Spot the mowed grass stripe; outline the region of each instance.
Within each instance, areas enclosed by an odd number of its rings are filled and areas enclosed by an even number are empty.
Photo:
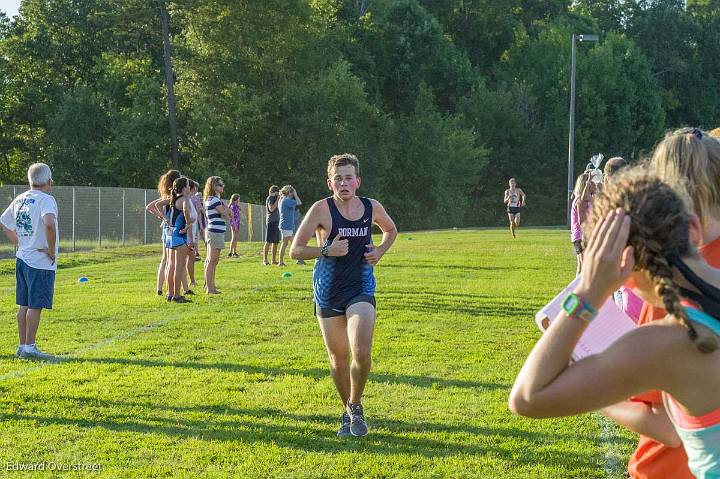
[[[403,234],[377,269],[379,314],[375,338],[373,371],[364,398],[371,434],[363,439],[339,440],[334,437],[341,410],[327,368],[326,354],[312,311],[311,266],[289,265],[292,278],[282,278],[280,268],[261,266],[257,244],[242,244],[240,260],[221,259],[217,282],[224,294],[216,297],[197,296],[193,305],[168,305],[153,293],[158,258],[153,246],[70,255],[58,274],[55,311],[45,312],[38,339],[43,349],[71,357],[66,362],[38,367],[11,357],[17,343],[11,260],[0,264],[0,288],[8,292],[0,303],[0,312],[8,319],[0,324],[0,376],[19,373],[0,382],[0,463],[44,461],[103,464],[102,477],[382,477],[605,478],[608,458],[628,456],[633,444],[632,436],[612,428],[612,445],[595,414],[543,422],[514,417],[506,410],[507,393],[522,362],[538,335],[532,315],[573,276],[574,257],[565,231],[523,230],[514,242],[505,231],[453,231]],[[608,477],[623,477],[623,460],[614,463]],[[89,276],[88,284],[77,284],[78,276]],[[48,471],[32,477],[53,477]]]

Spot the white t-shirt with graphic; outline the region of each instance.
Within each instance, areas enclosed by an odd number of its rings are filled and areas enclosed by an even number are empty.
[[[39,190],[28,190],[15,198],[0,217],[0,221],[7,228],[14,231],[18,237],[18,247],[16,256],[32,268],[47,270],[56,270],[58,253],[59,233],[57,222],[58,211],[57,204],[54,197]],[[56,261],[53,263],[47,254],[40,250],[48,247],[44,223],[42,217],[47,214],[55,214],[56,233],[55,254]]]

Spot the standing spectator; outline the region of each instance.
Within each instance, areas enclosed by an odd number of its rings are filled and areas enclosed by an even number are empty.
[[[591,171],[587,170],[577,177],[573,194],[571,210],[571,241],[575,249],[577,261],[576,275],[580,274],[582,267],[582,261],[584,248],[583,243],[583,231],[582,226],[589,215],[592,205],[592,197],[595,191],[595,184],[592,180]]]
[[[194,192],[191,196],[191,201],[197,212],[198,216],[197,222],[193,224],[197,234],[196,237],[195,261],[200,261],[199,246],[199,241],[205,242],[205,236],[206,222],[204,208],[198,182],[194,182]]]
[[[220,294],[215,285],[215,274],[221,251],[225,246],[225,241],[226,223],[229,216],[229,211],[220,198],[224,190],[224,182],[222,178],[218,176],[212,176],[207,179],[204,189],[205,202],[204,203],[207,222],[206,237],[208,254],[205,263],[204,278],[205,276],[205,287],[207,294]]]
[[[179,170],[170,170],[160,177],[157,188],[160,198],[152,201],[146,206],[146,211],[157,217],[161,222],[162,233],[160,242],[164,245],[170,224],[167,216],[167,212],[160,211],[160,204],[168,204],[171,193],[172,186],[175,180],[181,176]],[[168,254],[163,246],[163,250],[157,274],[156,291],[160,297],[163,293],[163,285],[167,274]]]
[[[200,214],[193,199],[198,197],[196,196],[199,185],[196,181],[190,179],[190,189],[187,203],[190,211],[190,216],[193,220],[190,231],[188,231],[188,244],[192,245],[192,249],[188,253],[186,263],[186,267],[189,279],[189,283],[187,293],[192,293],[192,288],[196,286],[195,271],[195,265],[196,257],[201,236],[200,235],[201,232],[199,224],[200,220]]]
[[[57,268],[58,246],[59,233],[57,223],[58,208],[54,197],[49,194],[52,186],[51,169],[45,163],[35,163],[30,166],[27,173],[30,186],[30,190],[18,195],[2,214],[0,221],[4,233],[17,248],[16,259],[16,303],[19,307],[17,315],[19,338],[20,343],[16,351],[16,357],[26,359],[54,360],[54,356],[43,352],[36,346],[36,335],[40,320],[42,309],[52,309],[55,275]]]
[[[190,180],[185,177],[179,177],[173,184],[170,201],[164,206],[168,212],[170,227],[165,240],[165,247],[168,251],[168,275],[167,279],[168,287],[167,301],[181,303],[189,302],[180,292],[181,288],[185,287],[185,294],[194,294],[187,285],[187,275],[186,266],[188,256],[194,247],[191,237],[193,219],[191,215],[189,198],[190,194]]]
[[[227,256],[230,257],[238,257],[237,250],[237,244],[239,240],[239,232],[241,216],[241,212],[239,206],[239,194],[232,194],[229,207],[229,222],[231,230],[231,244],[230,251]]]
[[[271,245],[272,245],[272,264],[277,264],[278,245],[280,241],[279,219],[280,220],[278,205],[279,187],[273,184],[269,189],[269,193],[265,203],[267,215],[266,216],[266,234],[263,252],[264,258],[263,265],[269,265],[268,256]]]
[[[280,218],[279,227],[282,238],[282,244],[280,250],[280,257],[279,266],[285,266],[284,260],[286,248],[291,244],[294,235],[295,221],[294,216],[296,206],[302,204],[294,188],[290,185],[285,185],[280,191],[281,196],[279,208],[280,210]]]

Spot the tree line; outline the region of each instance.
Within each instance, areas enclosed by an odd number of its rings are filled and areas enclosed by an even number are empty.
[[[687,124],[713,128],[720,123],[720,0],[214,0],[168,0],[174,72],[181,170],[196,179],[219,174],[244,201],[262,202],[270,184],[293,184],[306,199],[327,195],[323,177],[328,157],[335,153],[354,152],[362,161],[363,194],[380,198],[403,229],[496,225],[505,220],[501,196],[510,176],[516,177],[529,198],[526,219],[529,224],[562,224],[565,220],[566,176],[571,34],[600,33],[598,44],[578,46],[576,169],[582,169],[593,153],[641,159],[668,129]],[[158,0],[23,0],[19,17],[0,16],[0,182],[23,182],[27,165],[37,160],[51,164],[58,184],[151,187],[171,163],[160,10]]]

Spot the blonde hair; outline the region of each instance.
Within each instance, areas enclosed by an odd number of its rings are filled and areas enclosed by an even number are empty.
[[[216,195],[216,188],[220,182],[223,182],[222,178],[218,176],[212,176],[207,178],[204,188],[203,195],[205,199]]]
[[[586,171],[577,177],[574,189],[572,194],[574,199],[577,199],[581,197],[586,180],[590,172]]]
[[[669,133],[657,146],[652,157],[651,163],[660,178],[675,187],[686,189],[692,201],[693,210],[699,217],[703,228],[711,219],[720,217],[718,209],[720,205],[720,142],[699,129],[686,128]]]
[[[239,200],[240,199],[239,194],[233,194],[230,199],[231,203]]]
[[[359,169],[359,160],[355,155],[348,153],[337,155],[332,156],[328,162],[328,166],[327,170],[328,178],[332,177],[334,172],[338,167],[347,165],[351,165],[354,167],[356,176],[360,176]]]
[[[679,192],[642,166],[621,172],[608,183],[599,196],[595,198],[591,215],[583,226],[586,245],[596,225],[605,219],[610,212],[620,207],[630,216],[631,222],[627,245],[633,247],[635,263],[634,270],[647,272],[655,286],[655,292],[662,299],[665,310],[679,320],[700,352],[709,353],[717,349],[718,343],[715,336],[700,336],[689,319],[686,311],[681,303],[679,288],[673,278],[673,270],[669,257],[681,257],[696,254],[694,247],[690,243],[689,231],[690,214],[686,203]]]
[[[291,186],[293,185],[285,185],[280,189],[280,193],[286,196],[290,194],[294,191],[294,188]]]
[[[269,189],[269,195],[271,195],[275,193],[279,192],[279,187],[276,185],[271,185]]]

